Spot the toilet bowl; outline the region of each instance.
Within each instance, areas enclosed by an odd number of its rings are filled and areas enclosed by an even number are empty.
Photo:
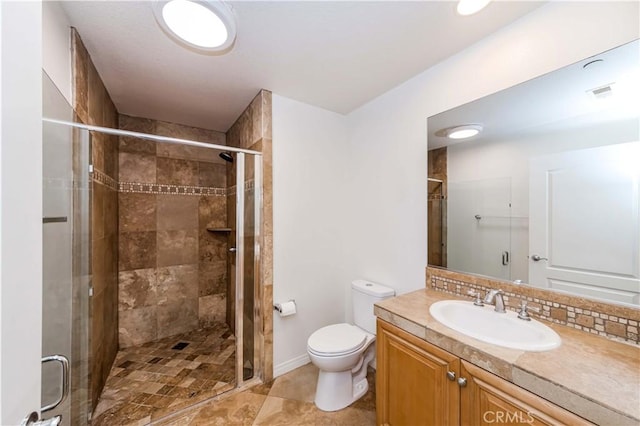
[[[375,358],[375,317],[373,313],[373,304],[377,301],[393,296],[395,292],[389,288],[362,280],[357,280],[352,283],[352,304],[354,312],[354,321],[356,325],[345,323],[334,324],[322,328],[313,333],[308,339],[307,350],[312,363],[320,369],[314,402],[318,408],[324,411],[336,411],[346,407],[364,395],[368,391],[367,368]]]

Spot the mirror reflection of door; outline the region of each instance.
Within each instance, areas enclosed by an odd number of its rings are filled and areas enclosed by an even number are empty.
[[[634,304],[640,304],[640,141],[596,148],[572,151],[538,157],[530,160],[530,224],[529,283],[539,287],[545,287],[609,300]]]

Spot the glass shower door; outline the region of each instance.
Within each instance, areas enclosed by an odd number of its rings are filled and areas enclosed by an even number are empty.
[[[237,310],[237,320],[241,327],[236,327],[236,336],[238,340],[237,379],[238,384],[250,379],[259,375],[257,369],[259,365],[261,345],[261,302],[262,298],[260,282],[260,256],[262,189],[262,156],[238,153],[236,169],[237,179],[236,183],[237,191],[237,243],[236,272],[237,298],[236,302]]]
[[[67,126],[44,121],[43,127],[43,269],[42,392],[41,396],[43,416],[47,418],[62,414],[62,425],[86,424],[90,408],[88,404],[88,334],[90,271],[89,257],[90,211],[89,159],[90,148],[88,132],[75,130]],[[45,73],[43,77],[43,117],[69,121],[73,119],[72,109]],[[69,361],[67,372],[65,360]]]

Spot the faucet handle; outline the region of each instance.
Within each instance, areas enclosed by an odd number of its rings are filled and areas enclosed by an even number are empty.
[[[472,289],[467,292],[468,295],[476,297],[476,301],[475,299],[474,304],[476,306],[480,306],[480,307],[484,306],[484,304],[482,300],[480,291],[476,291]]]
[[[540,312],[540,309],[536,308],[530,307],[526,304],[529,303],[525,300],[522,300],[520,304],[520,310],[518,314],[518,318],[526,321],[530,321],[532,319],[531,318],[528,312],[529,310],[538,313]]]
[[[527,302],[526,300],[522,300],[520,304],[520,310],[518,313],[518,318],[526,321],[530,321],[532,319],[531,318],[527,310]]]

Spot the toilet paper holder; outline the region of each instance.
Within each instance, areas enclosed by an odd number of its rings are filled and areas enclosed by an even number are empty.
[[[282,313],[282,310],[281,303],[277,303],[275,304],[274,304],[273,308],[280,313]],[[295,305],[295,299],[291,299],[286,302],[293,302]],[[286,303],[285,301],[284,303]]]
[[[276,303],[274,306],[274,310],[278,311],[280,317],[288,317],[297,314],[297,306],[295,300],[291,299],[286,302]]]

